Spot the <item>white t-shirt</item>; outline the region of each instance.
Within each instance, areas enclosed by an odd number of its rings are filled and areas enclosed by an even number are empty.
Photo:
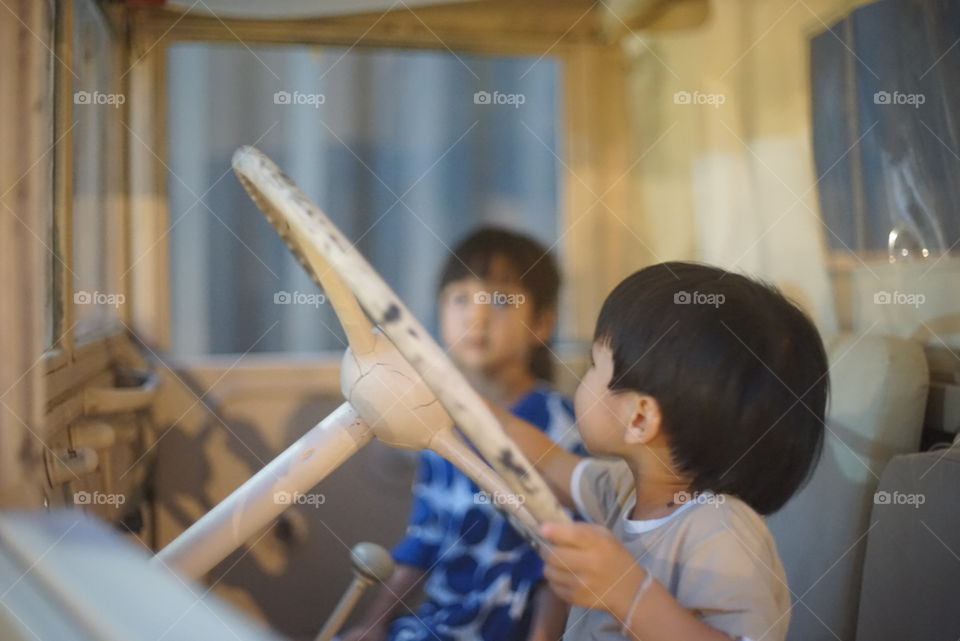
[[[686,608],[692,611],[707,624],[735,638],[740,637],[754,641],[782,641],[786,638],[790,615],[790,600],[784,572],[772,537],[762,517],[740,499],[726,495],[701,494],[666,517],[649,520],[628,519],[636,500],[633,476],[624,462],[586,458],[577,465],[571,478],[571,493],[581,515],[588,521],[608,527],[641,565]],[[622,624],[606,611],[572,607],[563,638],[568,641],[623,641]]]

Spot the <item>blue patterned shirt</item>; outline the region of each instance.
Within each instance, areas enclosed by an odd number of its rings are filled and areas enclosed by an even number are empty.
[[[543,563],[537,554],[501,513],[482,496],[478,487],[449,462],[434,452],[425,450],[420,453],[417,476],[413,486],[413,504],[405,537],[393,548],[392,555],[397,562],[424,569],[429,573],[424,587],[425,599],[414,614],[398,617],[391,625],[388,636],[389,641],[521,641],[528,635],[531,615],[531,600],[542,579]],[[571,402],[545,384],[541,384],[517,402],[511,410],[513,414],[535,425],[568,450],[582,452],[582,445],[574,421]]]

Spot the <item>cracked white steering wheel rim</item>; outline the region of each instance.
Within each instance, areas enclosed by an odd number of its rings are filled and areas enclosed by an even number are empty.
[[[515,444],[507,437],[495,416],[425,329],[364,258],[333,224],[269,158],[253,147],[241,147],[233,156],[233,167],[245,188],[311,275],[323,286],[345,328],[352,349],[356,354],[372,348],[369,326],[356,305],[357,301],[433,392],[461,430],[514,493],[523,498],[524,506],[537,521],[569,520],[544,481]],[[344,286],[355,298],[337,290]],[[335,274],[327,274],[324,265]]]

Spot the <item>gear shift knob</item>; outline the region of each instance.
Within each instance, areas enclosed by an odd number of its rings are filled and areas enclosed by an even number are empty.
[[[390,553],[378,544],[363,542],[354,546],[351,551],[351,560],[354,577],[338,604],[317,636],[315,641],[330,641],[343,624],[369,584],[387,581],[393,573],[395,565]]]
[[[351,551],[351,560],[354,571],[358,577],[363,577],[370,583],[387,581],[394,572],[395,564],[389,552],[381,546],[373,543],[363,542],[354,546]]]

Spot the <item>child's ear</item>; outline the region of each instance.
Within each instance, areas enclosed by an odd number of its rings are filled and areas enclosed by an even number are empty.
[[[660,433],[661,423],[661,414],[659,405],[654,397],[636,392],[630,392],[625,400],[625,427],[624,442],[629,445],[648,444]]]

